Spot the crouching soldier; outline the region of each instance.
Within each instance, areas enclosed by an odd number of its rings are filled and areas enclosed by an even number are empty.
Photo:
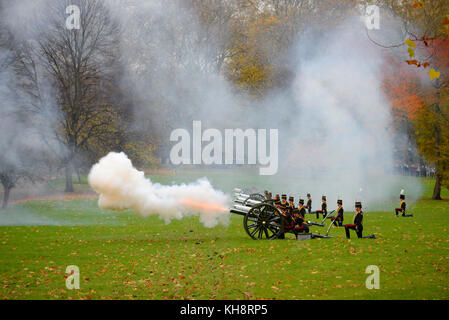
[[[406,207],[405,196],[406,195],[402,194],[400,196],[401,203],[400,201],[400,206],[399,208],[395,208],[395,213],[397,218],[399,213],[400,212],[401,212],[403,217],[410,217],[414,215],[410,214],[406,214]]]
[[[323,195],[322,198],[321,210],[317,210],[316,213],[316,218],[319,219],[319,214],[323,214],[323,218],[325,218],[327,215],[327,209],[326,196]]]
[[[363,215],[361,202],[355,202],[355,206],[356,212],[354,219],[353,224],[349,224],[345,225],[346,238],[350,240],[350,229],[355,230],[358,237],[358,238],[362,238],[363,226],[362,222],[363,220]]]
[[[330,220],[335,221],[334,224],[336,227],[338,223],[338,226],[343,226],[343,224],[344,216],[343,218],[344,210],[342,206],[342,200],[337,200],[337,206],[338,204],[337,212],[337,216],[332,218],[332,219]]]
[[[293,211],[293,215],[295,226],[295,234],[302,233],[309,233],[309,228],[305,220],[305,213],[304,200],[300,198],[299,203],[299,207]]]

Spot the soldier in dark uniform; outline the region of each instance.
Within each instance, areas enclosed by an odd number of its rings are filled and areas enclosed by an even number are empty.
[[[342,200],[337,200],[337,206],[338,204],[337,212],[337,216],[332,218],[331,220],[333,221],[335,220],[334,224],[336,227],[338,223],[338,226],[343,226],[343,224],[344,216],[343,218],[344,210],[342,206]]]
[[[296,209],[294,203],[294,197],[290,196],[289,199],[289,201],[287,205],[287,208],[285,212],[286,222],[286,226],[288,227],[292,227],[294,226],[293,221],[293,211]]]
[[[291,196],[289,198],[289,210],[290,216],[295,208],[296,208],[294,204],[294,198],[295,197]]]
[[[287,195],[285,194],[284,193],[281,197],[281,202],[279,205],[279,209],[284,217],[284,228],[287,229],[291,229],[293,226],[293,219],[291,218],[290,211],[290,206],[287,201]],[[285,239],[285,234],[283,234],[278,238],[281,239]]]
[[[264,190],[264,195],[265,199],[269,199],[269,194],[268,190]]]
[[[305,207],[308,211],[309,215],[311,213],[312,207],[312,201],[310,193],[308,193],[307,196],[307,203]]]
[[[322,201],[321,210],[317,210],[316,213],[316,218],[319,219],[319,215],[320,213],[323,214],[323,218],[325,218],[327,215],[327,209],[326,196],[323,195],[322,197]]]
[[[304,219],[305,219],[306,209],[305,211],[304,201],[303,199],[299,199],[298,208],[298,212],[300,216]]]
[[[281,201],[279,207],[279,208],[284,215],[286,214],[288,207],[287,199],[287,195],[283,194],[281,197]]]
[[[304,200],[300,198],[299,203],[299,207],[292,212],[294,212],[295,232],[296,233],[309,233],[309,228],[305,220],[305,213]]]
[[[345,225],[346,238],[350,240],[350,229],[355,230],[358,237],[358,238],[362,238],[363,227],[362,220],[363,222],[363,217],[362,206],[361,202],[355,202],[356,215],[355,213],[353,224],[349,224]]]
[[[398,217],[399,212],[401,212],[403,217],[410,217],[414,215],[410,214],[406,214],[406,207],[405,196],[406,195],[402,194],[400,196],[401,203],[400,201],[400,207],[395,209],[396,217]]]

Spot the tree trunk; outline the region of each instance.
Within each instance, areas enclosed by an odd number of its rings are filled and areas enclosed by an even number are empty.
[[[4,187],[4,193],[2,207],[3,210],[6,210],[8,205],[9,197],[11,188],[8,188]]]
[[[437,118],[435,125],[435,156],[437,160],[436,163],[436,170],[435,174],[436,178],[435,185],[432,198],[434,200],[441,200],[441,186],[442,178],[440,162],[440,156],[441,158],[440,149],[441,129]],[[435,110],[438,116],[439,116],[441,111],[440,112],[439,102],[437,102],[435,106]],[[439,98],[439,93],[437,94],[438,98]]]
[[[437,172],[436,176],[436,180],[433,193],[432,199],[435,200],[442,200],[441,195],[441,185],[442,175]]]
[[[65,192],[74,192],[72,177],[72,164],[69,162],[68,162],[65,169],[65,173],[66,183]]]

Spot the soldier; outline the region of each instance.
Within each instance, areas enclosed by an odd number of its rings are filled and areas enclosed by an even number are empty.
[[[321,210],[317,210],[316,213],[316,218],[319,219],[319,214],[322,213],[324,219],[327,215],[327,208],[326,197],[324,194],[322,197],[322,201]]]
[[[398,217],[398,213],[401,212],[403,217],[410,217],[414,215],[410,214],[406,214],[406,207],[405,196],[404,194],[400,194],[400,198],[401,202],[400,203],[400,207],[395,209],[396,217]]]
[[[342,206],[342,200],[337,200],[337,206],[338,204],[337,212],[337,216],[332,218],[331,220],[334,221],[335,219],[334,225],[337,226],[337,222],[339,227],[343,226],[343,216],[344,210]]]
[[[273,202],[277,209],[278,208],[279,210],[280,206],[281,202],[280,203],[280,198],[279,194],[276,194],[275,198]]]
[[[291,196],[289,198],[289,213],[292,214],[293,210],[296,208],[294,204],[294,198],[295,197]]]
[[[305,212],[304,201],[305,200],[301,199],[299,201],[299,205],[298,209],[295,209],[294,212],[295,232],[296,233],[309,233],[309,228],[305,220]]]
[[[289,229],[292,223],[291,215],[290,214],[289,205],[287,202],[287,196],[286,194],[282,194],[281,199],[281,201],[279,205],[279,209],[284,217],[284,219],[285,223],[284,228]],[[279,239],[285,239],[285,234],[283,233],[284,234],[280,235]]]
[[[304,219],[305,217],[306,209],[305,211],[304,201],[303,199],[299,199],[298,208],[298,212],[300,216]]]
[[[268,190],[264,190],[264,195],[265,199],[269,199],[269,194]]]
[[[311,213],[312,207],[312,201],[310,193],[308,193],[307,196],[307,205],[304,207],[307,208],[309,214]]]
[[[285,215],[288,208],[287,197],[287,195],[286,194],[282,194],[281,198],[280,207],[281,212]]]
[[[349,224],[345,225],[346,238],[350,240],[350,234],[349,230],[351,229],[356,231],[358,238],[362,238],[363,227],[362,220],[363,222],[363,217],[362,206],[361,202],[355,202],[356,215],[355,213],[353,224]]]

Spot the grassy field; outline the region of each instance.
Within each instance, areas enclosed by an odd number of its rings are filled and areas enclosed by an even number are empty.
[[[10,209],[0,213],[0,219],[16,226],[0,226],[0,299],[449,299],[449,201],[430,201],[432,180],[421,180],[425,191],[422,199],[411,206],[414,218],[395,218],[393,212],[369,212],[364,220],[365,234],[376,233],[377,239],[345,239],[343,228],[335,228],[330,232],[335,238],[295,241],[291,236],[286,240],[252,241],[242,228],[242,216],[232,216],[229,227],[204,228],[195,217],[166,224],[156,217],[142,218],[130,212],[117,213],[99,210],[95,199],[77,199],[25,202],[12,205]],[[65,287],[66,271],[68,265],[77,265],[80,270],[81,289],[69,290]],[[380,268],[380,289],[368,290],[365,285],[366,276],[365,270],[371,264]],[[196,179],[196,174],[178,176],[158,175],[152,179],[164,183],[178,180]],[[224,179],[226,173],[218,173],[210,179],[213,183]],[[240,182],[232,182],[242,186],[246,179],[243,175]],[[352,220],[352,213],[346,212],[346,220]],[[314,232],[326,232],[321,228],[313,227]],[[442,196],[449,199],[449,194],[446,189]],[[58,186],[61,182],[55,181],[52,186]],[[220,186],[226,190],[232,186]]]

